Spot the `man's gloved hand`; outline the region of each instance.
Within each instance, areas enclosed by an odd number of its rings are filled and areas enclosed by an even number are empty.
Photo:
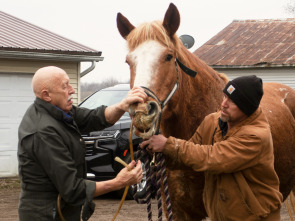
[[[94,213],[95,209],[95,204],[92,200],[90,201],[85,200],[87,201],[84,204],[82,212],[82,219],[83,221],[87,221],[91,216]]]

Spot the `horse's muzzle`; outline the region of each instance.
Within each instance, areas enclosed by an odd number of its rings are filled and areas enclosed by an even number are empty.
[[[142,137],[143,139],[147,139],[153,135],[154,135],[157,129],[159,117],[161,112],[161,108],[158,103],[152,100],[145,103],[139,103],[131,105],[129,109],[129,112],[131,116],[134,128],[134,132],[136,136]]]

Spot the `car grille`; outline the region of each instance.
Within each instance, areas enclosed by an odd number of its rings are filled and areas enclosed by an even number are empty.
[[[92,137],[83,137],[86,147],[86,156],[90,156],[93,155],[94,147],[96,146],[94,146],[96,139]]]
[[[89,135],[91,136],[82,136],[82,137],[84,140],[86,147],[86,156],[91,156],[98,152],[105,152],[105,149],[99,146],[114,140],[115,139],[120,135],[120,131],[118,130],[115,131],[105,131],[93,132]]]

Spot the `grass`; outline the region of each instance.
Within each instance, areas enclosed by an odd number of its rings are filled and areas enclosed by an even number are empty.
[[[7,178],[0,178],[0,188],[1,190],[6,189],[20,189],[20,179],[17,177],[11,177]]]

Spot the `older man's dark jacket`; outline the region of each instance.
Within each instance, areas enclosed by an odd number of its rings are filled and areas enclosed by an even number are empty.
[[[95,130],[100,130],[111,125],[106,122],[104,114],[105,107],[103,106],[93,110],[86,109],[73,106],[70,114],[67,114],[56,107],[36,97],[35,102],[30,106],[24,116],[19,128],[18,158],[19,162],[19,173],[21,180],[21,193],[19,205],[19,216],[21,221],[34,220],[59,220],[56,203],[58,194],[62,196],[62,212],[66,220],[80,220],[81,206],[86,202],[91,201],[95,190],[95,182],[85,180],[86,176],[85,159],[85,145],[80,133],[89,132]]]

